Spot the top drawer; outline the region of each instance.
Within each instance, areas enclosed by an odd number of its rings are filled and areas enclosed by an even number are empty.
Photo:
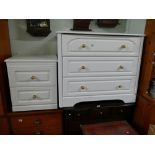
[[[8,65],[8,70],[9,82],[11,87],[18,86],[26,86],[24,87],[31,86],[47,86],[56,85],[56,63],[46,64],[35,64],[21,63],[17,63],[13,65]]]
[[[57,112],[57,113],[46,114],[30,115],[12,116],[11,119],[12,128],[15,129],[20,128],[24,128],[36,126],[36,127],[43,126],[51,127],[55,127],[57,128],[61,126],[62,116],[62,114]]]
[[[65,56],[81,56],[79,55],[88,56],[131,56],[138,56],[140,51],[140,49],[141,37],[137,37],[117,36],[101,36],[81,35],[64,35],[66,34],[62,35],[62,54]]]

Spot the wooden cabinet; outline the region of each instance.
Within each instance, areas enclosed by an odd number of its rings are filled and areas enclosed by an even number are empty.
[[[8,21],[6,20],[0,20],[0,115],[2,115],[6,113],[9,109],[10,102],[9,97],[9,91],[8,80],[7,75],[6,66],[4,62],[5,59],[11,56],[10,43],[9,38],[8,25]]]
[[[8,21],[6,20],[0,20],[0,59],[4,59],[3,60],[6,58],[10,57],[11,53],[10,46],[9,34],[8,27]]]
[[[0,134],[10,134],[9,125],[7,117],[7,112],[11,110],[10,96],[9,91],[9,87],[7,75],[7,71],[6,66],[4,62],[5,59],[11,56],[10,43],[9,39],[8,22],[7,20],[0,20]]]
[[[10,134],[10,130],[7,118],[3,117],[0,117],[0,135],[6,135]]]
[[[62,110],[50,110],[48,111],[39,111],[29,112],[15,113],[10,114],[10,121],[12,130],[12,134],[21,135],[28,135],[40,134],[49,135],[58,135],[62,134]]]
[[[139,132],[139,133],[143,134],[147,134],[148,132],[149,124],[155,124],[155,105],[148,101],[148,99],[142,96],[138,96],[137,105],[134,118],[134,123],[136,128]]]
[[[148,133],[148,129],[150,124],[155,124],[155,98],[151,97],[150,92],[149,94],[150,86],[151,79],[155,77],[155,35],[155,20],[147,20],[145,32],[146,36],[145,38],[143,56],[141,69],[139,85],[139,89],[137,101],[136,112],[135,110],[134,122],[137,128],[142,134],[146,134]]]

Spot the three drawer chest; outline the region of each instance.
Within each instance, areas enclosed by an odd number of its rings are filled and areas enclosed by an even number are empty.
[[[59,107],[71,107],[80,102],[89,101],[112,100],[121,100],[125,103],[131,103],[135,102],[136,98],[138,83],[139,73],[141,60],[143,41],[144,36],[135,34],[110,34],[90,32],[80,32],[70,31],[66,32],[57,32],[58,42],[58,75],[59,97]]]

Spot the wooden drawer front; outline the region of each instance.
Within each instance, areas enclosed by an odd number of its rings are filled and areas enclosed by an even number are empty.
[[[27,128],[15,129],[13,130],[13,134],[16,135],[61,135],[62,133],[62,129],[60,128],[46,127],[40,127],[38,128],[34,127],[30,127],[32,128]]]
[[[34,65],[22,64],[24,63],[13,66],[8,66],[8,70],[10,86],[12,87],[17,86],[43,86],[56,85],[56,65]]]
[[[81,96],[86,95],[84,96],[91,95],[99,95],[118,94],[130,94],[135,92],[135,78],[134,76],[132,77],[111,77],[103,78],[95,77],[89,78],[91,77],[83,78],[64,78],[63,83],[63,95],[66,96]]]
[[[33,127],[31,128],[36,127],[44,128],[42,127],[49,128],[60,128],[61,126],[62,121],[62,117],[61,114],[57,114],[58,113],[54,114],[42,115],[37,115],[21,116],[15,116],[11,117],[12,130],[13,129],[19,129],[19,130],[24,128]]]
[[[8,120],[5,118],[0,118],[0,135],[3,135],[10,134]]]
[[[64,77],[71,76],[92,76],[117,75],[136,75],[138,60],[138,58],[136,57],[119,57],[121,58],[115,57],[109,58],[111,57],[105,57],[99,58],[95,57],[91,58],[92,57],[87,58],[83,57],[64,57],[63,60],[63,75]]]
[[[96,56],[103,55],[116,56],[128,56],[126,55],[134,56],[138,56],[139,50],[140,38],[138,37],[116,37],[104,36],[98,37],[100,36],[82,35],[62,35],[62,49],[63,55],[79,55]]]
[[[56,104],[57,102],[57,91],[56,87],[17,87],[13,88],[9,88],[11,89],[11,94],[12,104],[15,105],[33,105],[38,104],[36,105],[41,104],[49,104],[53,103]]]

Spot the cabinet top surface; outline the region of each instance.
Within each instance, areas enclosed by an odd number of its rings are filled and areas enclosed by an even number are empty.
[[[144,34],[136,34],[122,33],[104,33],[100,32],[86,31],[58,31],[55,33],[60,34],[74,34],[89,35],[96,35],[111,36],[132,36],[139,37],[143,37],[146,35]]]
[[[14,56],[9,58],[4,61],[6,62],[57,62],[57,56],[55,55],[44,55],[40,56],[41,55],[37,56]]]

